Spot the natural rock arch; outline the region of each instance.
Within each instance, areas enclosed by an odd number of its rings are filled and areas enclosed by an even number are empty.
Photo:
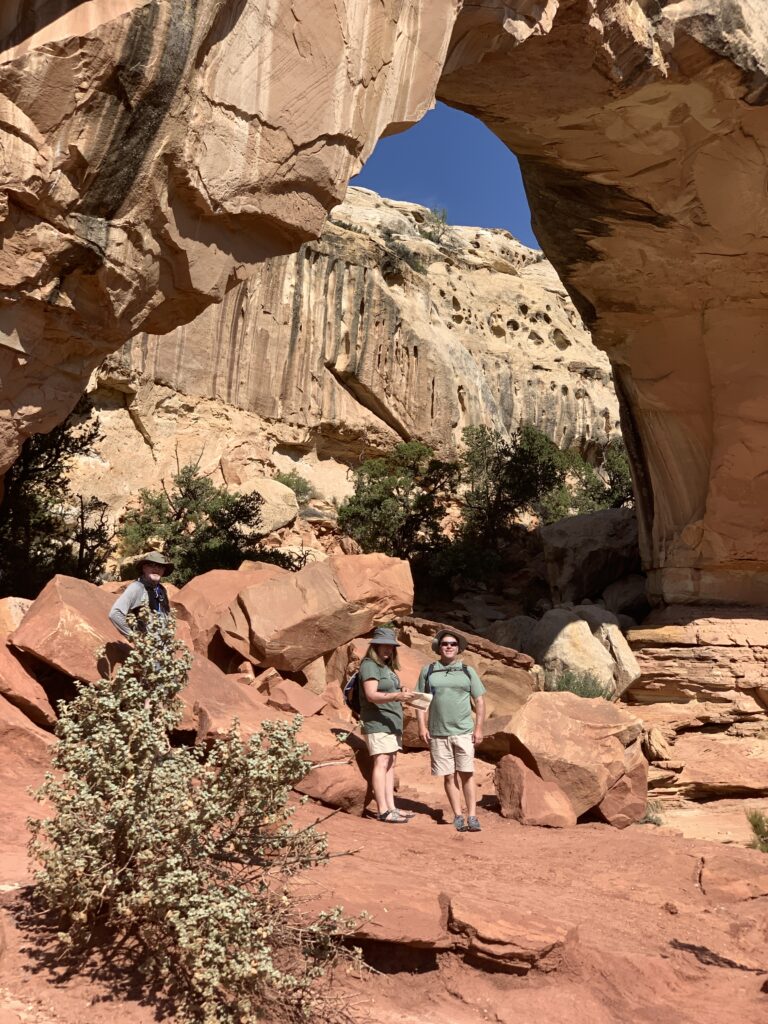
[[[23,437],[63,418],[99,359],[141,329],[161,333],[193,318],[269,255],[289,252],[320,231],[324,217],[381,133],[417,121],[437,91],[441,99],[481,117],[520,158],[539,236],[601,346],[613,360],[635,469],[644,553],[654,591],[667,600],[759,603],[768,600],[768,533],[760,514],[768,494],[768,434],[760,344],[768,327],[768,299],[765,294],[768,16],[760,0],[681,0],[465,0],[390,0],[379,5],[349,4],[342,11],[330,0],[197,0],[37,0],[20,18],[20,4],[5,9],[0,44],[0,136],[6,161],[0,173],[0,373],[7,406],[0,420],[0,464],[7,467]]]

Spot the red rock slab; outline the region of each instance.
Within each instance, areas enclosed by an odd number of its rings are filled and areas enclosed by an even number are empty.
[[[302,780],[294,786],[296,791],[326,805],[354,815],[362,815],[366,806],[369,788],[368,783],[354,760],[342,763],[335,763],[315,765]]]
[[[409,610],[413,599],[413,586],[408,562],[378,554],[364,555],[333,555],[324,562],[310,564],[298,572],[243,590],[218,622],[224,640],[239,653],[259,664],[294,672],[352,639],[368,632],[378,622],[392,618]]]
[[[486,899],[471,899],[460,895],[450,897],[448,927],[451,932],[465,938],[467,951],[519,973],[526,973],[533,968],[546,972],[557,970],[563,964],[567,947],[574,948],[578,942],[576,930],[534,912],[504,905],[497,901]]]
[[[502,816],[513,819],[525,825],[564,828],[575,826],[576,816],[568,799],[556,783],[544,781],[514,755],[504,755],[496,766],[495,783]]]
[[[55,724],[57,717],[44,689],[19,658],[5,643],[0,642],[0,694],[17,707],[32,721],[39,726],[50,727]]]
[[[768,798],[768,738],[760,736],[739,738],[702,732],[690,732],[679,735],[673,747],[674,760],[683,764],[683,769],[671,789],[691,799],[705,799],[739,797],[758,800]]]
[[[102,676],[97,663],[97,652],[108,644],[124,644],[125,640],[107,618],[115,598],[101,588],[82,580],[56,575],[46,586],[27,612],[21,624],[9,638],[11,644],[71,677],[94,683]]]
[[[254,587],[288,574],[287,570],[273,564],[252,562],[246,570],[212,570],[192,579],[174,595],[173,604],[177,617],[189,623],[195,650],[202,655],[207,655],[209,647],[218,630],[218,621],[223,612],[227,609],[241,591],[249,587]]]
[[[268,691],[268,703],[280,710],[308,717],[319,713],[327,702],[290,679],[279,679],[270,683]]]
[[[768,857],[759,851],[750,851],[754,860],[754,870],[746,873],[739,863],[734,861],[727,850],[713,844],[703,853],[700,874],[700,884],[703,891],[709,897],[721,903],[732,903],[748,900],[758,900],[768,897]],[[765,921],[768,932],[768,916]]]
[[[643,817],[647,806],[648,788],[648,763],[643,754],[640,740],[636,740],[624,753],[625,770],[619,780],[609,789],[597,808],[598,812],[607,823],[618,828],[625,828]]]
[[[0,696],[0,822],[0,882],[25,882],[29,873],[26,855],[26,845],[29,838],[26,823],[28,817],[38,817],[43,813],[40,806],[29,793],[31,787],[37,788],[43,781],[45,773],[49,768],[51,751],[57,741],[51,734],[39,728],[20,710]]]

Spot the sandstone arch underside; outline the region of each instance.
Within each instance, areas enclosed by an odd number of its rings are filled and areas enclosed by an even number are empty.
[[[538,236],[614,369],[635,472],[644,556],[654,592],[668,601],[768,603],[768,410],[764,396],[768,366],[762,350],[768,337],[768,168],[768,14],[761,0],[453,0],[388,0],[342,4],[339,0],[85,0],[40,0],[34,5],[6,5],[0,24],[0,181],[2,249],[0,256],[0,374],[5,402],[0,437],[6,466],[26,433],[51,427],[72,406],[97,361],[140,330],[160,334],[192,319],[270,256],[293,251],[321,230],[324,217],[381,134],[419,119],[434,95],[479,117],[520,157]]]

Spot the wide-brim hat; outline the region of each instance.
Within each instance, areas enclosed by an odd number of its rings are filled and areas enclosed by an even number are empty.
[[[174,563],[170,561],[159,551],[150,551],[136,557],[134,563],[137,568],[146,563],[159,566],[166,569],[166,576],[174,571]]]
[[[465,637],[455,630],[449,629],[441,629],[436,635],[433,640],[431,645],[432,649],[435,653],[439,653],[440,648],[440,644],[444,637],[449,636],[457,639],[459,654],[466,649],[467,641]]]
[[[378,644],[396,646],[401,646],[398,641],[394,630],[386,627],[377,627],[369,641],[371,645]]]

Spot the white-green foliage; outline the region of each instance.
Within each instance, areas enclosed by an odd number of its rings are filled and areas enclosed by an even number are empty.
[[[60,922],[60,939],[73,954],[88,947],[96,930],[109,933],[113,942],[125,939],[137,949],[144,972],[174,997],[181,1017],[204,1023],[308,1018],[316,1008],[315,982],[335,953],[335,938],[343,924],[337,912],[303,919],[284,884],[289,874],[326,859],[325,838],[312,829],[293,829],[286,803],[292,785],[307,773],[306,748],[296,743],[298,723],[264,723],[262,732],[244,744],[234,729],[209,749],[170,747],[167,733],[179,723],[182,708],[178,695],[186,679],[190,656],[174,641],[174,623],[158,620],[137,640],[128,658],[112,678],[79,687],[77,697],[61,711],[53,767],[38,795],[52,806],[54,817],[32,823],[31,853],[39,864],[36,893]]]
[[[611,688],[602,684],[594,674],[588,671],[582,672],[566,669],[547,685],[546,689],[553,692],[570,692],[585,698],[601,698],[609,701],[613,700],[614,694]]]
[[[746,812],[748,820],[752,829],[753,837],[750,847],[761,851],[768,854],[768,814],[757,809],[751,809]]]

